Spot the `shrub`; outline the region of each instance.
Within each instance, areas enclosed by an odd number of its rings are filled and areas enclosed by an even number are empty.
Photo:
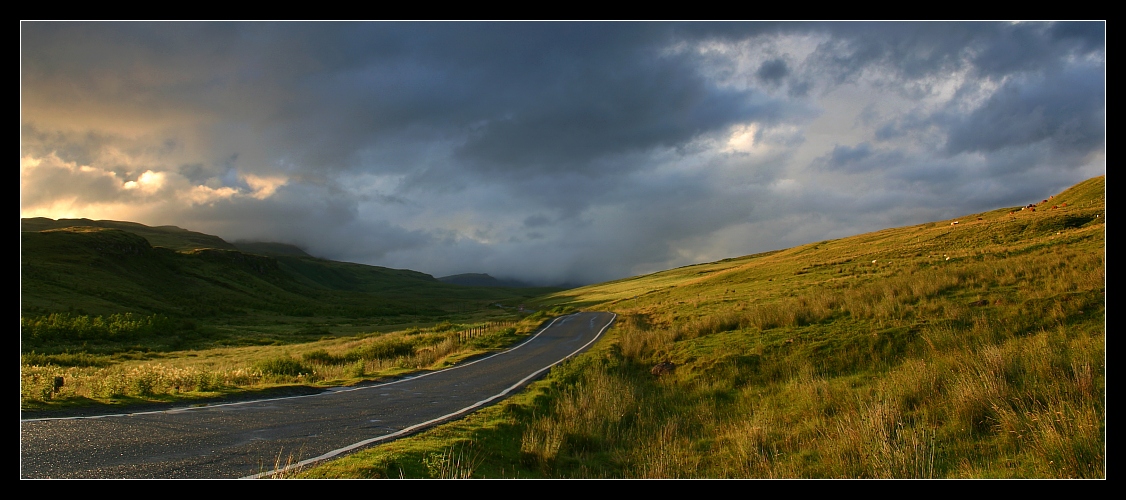
[[[369,344],[348,351],[345,355],[345,361],[352,362],[358,360],[366,360],[387,359],[402,356],[408,356],[414,353],[415,349],[414,344],[401,338],[389,338],[391,339],[378,340]]]
[[[255,363],[253,369],[260,372],[264,375],[295,376],[304,375],[313,372],[299,361],[295,359],[286,356],[263,360]]]
[[[325,349],[320,349],[303,354],[302,358],[305,362],[324,365],[335,365],[344,363],[345,359],[342,357],[330,355]]]
[[[42,366],[53,365],[61,367],[96,367],[107,366],[111,363],[106,358],[82,352],[76,353],[44,354],[33,352],[21,354],[21,365],[36,366]]]
[[[72,315],[68,313],[53,313],[45,316],[33,317],[21,317],[21,337],[24,342],[47,342],[61,340],[133,340],[156,333],[172,331],[177,328],[177,323],[162,315],[154,315],[146,316],[132,313],[116,314],[104,316]]]

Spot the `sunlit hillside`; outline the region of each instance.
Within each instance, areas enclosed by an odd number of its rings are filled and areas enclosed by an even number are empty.
[[[541,307],[570,307],[615,311],[620,319],[593,351],[559,368],[527,394],[457,423],[303,472],[308,477],[381,477],[454,475],[477,477],[841,477],[860,478],[1105,477],[1105,179],[1099,176],[1026,207],[1007,207],[953,219],[875,232],[559,292],[540,299]]]

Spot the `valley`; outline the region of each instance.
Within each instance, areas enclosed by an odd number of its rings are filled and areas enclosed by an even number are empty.
[[[419,273],[324,261],[306,256],[155,246],[135,233],[112,227],[54,228],[24,233],[21,383],[25,416],[90,408],[209,400],[272,387],[341,386],[445,366],[517,342],[550,318],[578,310],[614,312],[619,319],[589,351],[557,367],[516,396],[420,434],[288,473],[286,477],[691,478],[1105,478],[1105,179],[1099,176],[1028,208],[1010,207],[576,288],[547,290],[449,285]],[[521,315],[506,307],[519,303],[539,312]],[[94,382],[116,379],[118,388]]]

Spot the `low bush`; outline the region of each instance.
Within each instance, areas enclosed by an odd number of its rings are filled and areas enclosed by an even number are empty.
[[[141,315],[132,313],[116,314],[105,316],[73,315],[66,313],[54,313],[49,315],[34,317],[21,317],[21,340],[27,344],[37,344],[60,341],[129,341],[159,333],[168,333],[176,330],[182,325],[163,315]]]
[[[414,353],[416,347],[413,343],[401,338],[380,338],[368,344],[350,350],[344,355],[344,359],[349,362],[360,360],[369,360],[387,359],[404,356],[408,356]]]
[[[260,372],[264,375],[283,376],[297,376],[311,374],[312,370],[299,361],[287,356],[283,356],[264,360],[257,362],[253,365],[253,369]]]

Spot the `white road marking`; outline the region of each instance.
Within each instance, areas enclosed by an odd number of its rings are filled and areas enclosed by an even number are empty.
[[[598,340],[604,332],[616,320],[616,314],[612,313],[613,317],[598,333],[593,339],[558,361],[533,373],[499,393],[493,396],[456,411],[428,421],[405,428],[397,432],[361,441],[345,447],[281,468],[245,477],[242,479],[256,479],[285,472],[289,470],[299,468],[335,457],[349,451],[374,443],[393,439],[423,428],[466,413],[504,396],[545,371],[568,359]],[[552,326],[558,318],[539,332],[537,336]]]

